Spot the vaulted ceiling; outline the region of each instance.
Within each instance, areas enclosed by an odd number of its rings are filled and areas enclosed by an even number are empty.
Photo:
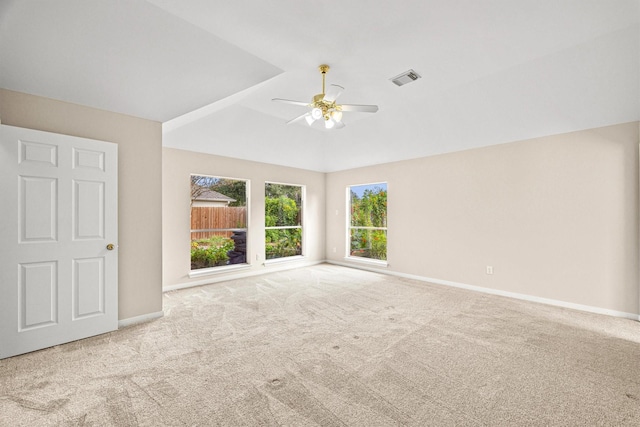
[[[0,5],[0,87],[163,122],[163,146],[322,171],[333,171],[490,145],[614,124],[640,120],[640,0],[406,0],[402,1],[362,0],[312,2],[296,0],[239,0],[229,1],[191,0],[1,0]],[[308,127],[304,121],[286,126],[285,122],[305,112],[305,107],[271,102],[272,97],[308,101],[322,89],[318,66],[324,63],[331,65],[326,81],[346,87],[339,102],[380,105],[377,114],[344,113],[345,129],[328,131]],[[398,88],[389,79],[409,69],[417,71],[423,78]]]

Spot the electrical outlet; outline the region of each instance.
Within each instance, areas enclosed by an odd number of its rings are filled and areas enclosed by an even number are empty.
[[[491,275],[493,275],[493,267],[491,266],[486,266],[486,274]]]
[[[336,253],[337,252],[336,247],[333,247],[333,253]]]

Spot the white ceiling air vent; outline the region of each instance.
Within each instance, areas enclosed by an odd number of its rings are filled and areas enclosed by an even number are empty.
[[[398,86],[401,86],[414,81],[422,77],[418,74],[418,73],[411,69],[405,72],[404,72],[397,76],[390,79],[392,82]]]

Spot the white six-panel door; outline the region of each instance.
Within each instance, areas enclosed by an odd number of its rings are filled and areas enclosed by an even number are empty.
[[[117,292],[117,144],[8,126],[0,124],[0,359],[118,329]]]

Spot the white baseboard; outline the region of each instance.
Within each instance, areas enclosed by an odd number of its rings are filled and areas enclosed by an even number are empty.
[[[380,273],[387,274],[397,275],[397,274],[388,270],[388,265],[370,263],[366,262],[356,261],[351,262],[349,261],[344,261],[326,260],[325,263],[337,265],[351,268]]]
[[[129,326],[136,324],[142,323],[160,318],[164,316],[163,310],[158,312],[150,313],[142,315],[120,320],[118,322],[118,327],[121,328]]]
[[[250,277],[268,273],[282,271],[325,263],[325,260],[313,261],[300,261],[298,258],[297,260],[266,263],[265,268],[261,269],[242,270],[242,272],[226,274],[224,275],[213,275],[205,279],[166,286],[163,287],[163,292],[165,292],[182,289],[205,285],[226,281]]]
[[[527,301],[539,303],[593,313],[600,314],[640,321],[640,314],[636,314],[597,307],[567,302],[553,299],[545,298],[524,294],[483,287],[439,279],[391,271],[387,269],[375,268],[358,264],[351,264],[330,260],[326,260],[327,263],[384,274],[427,282],[469,290],[488,294],[497,295]]]

